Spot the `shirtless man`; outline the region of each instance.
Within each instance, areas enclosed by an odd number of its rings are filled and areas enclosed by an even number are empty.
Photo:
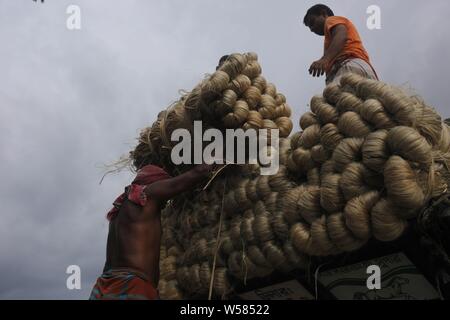
[[[130,186],[126,187],[124,193],[115,200],[113,209],[108,213],[109,231],[107,243],[107,257],[102,276],[98,278],[90,296],[90,300],[112,300],[121,299],[125,300],[138,299],[147,300],[158,299],[159,263],[161,237],[162,233],[160,213],[166,201],[181,193],[190,189],[203,180],[211,173],[213,166],[209,165],[199,165],[185,173],[173,178],[158,166],[148,165],[139,170],[136,177]]]

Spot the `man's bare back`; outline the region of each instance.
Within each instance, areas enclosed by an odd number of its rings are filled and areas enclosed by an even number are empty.
[[[122,268],[133,269],[144,274],[151,282],[156,289],[159,279],[159,262],[161,233],[160,206],[153,200],[149,201],[145,207],[141,207],[127,200],[120,210],[116,218],[110,222],[107,246],[107,258],[104,270]]]
[[[183,192],[190,190],[209,175],[213,169],[213,165],[197,165],[191,170],[176,177],[170,177],[163,169],[153,166],[147,166],[139,172],[132,185],[127,187],[127,191],[116,200],[115,206],[108,215],[110,222],[108,235],[106,260],[102,276],[97,281],[91,294],[91,299],[117,299],[149,298],[154,297],[159,280],[159,268],[160,250],[162,230],[161,225],[161,210],[167,201]]]

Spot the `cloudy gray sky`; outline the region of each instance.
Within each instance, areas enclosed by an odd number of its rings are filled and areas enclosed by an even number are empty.
[[[324,79],[310,78],[307,72],[310,63],[322,55],[323,39],[314,35],[301,24],[304,13],[315,1],[282,0],[278,1],[252,0],[122,0],[47,0],[42,4],[27,0],[0,0],[0,204],[0,299],[86,299],[103,266],[107,227],[105,215],[112,201],[133,176],[128,172],[108,176],[101,186],[102,164],[112,162],[131,149],[140,129],[153,121],[159,111],[177,98],[179,89],[190,89],[208,72],[213,71],[218,58],[227,52],[258,52],[265,77],[276,84],[294,110],[295,123],[306,109],[311,96],[322,91]],[[358,28],[380,77],[388,83],[411,86],[445,117],[450,117],[448,81],[450,48],[448,41],[450,3],[446,0],[420,1],[340,0],[326,2],[337,14],[349,17]],[[66,268],[70,265],[80,265],[82,272],[82,289],[71,291],[66,289]],[[366,8],[373,3],[381,8],[382,30],[371,30],[366,27]],[[69,31],[66,27],[66,8],[73,3],[81,8],[81,30]]]

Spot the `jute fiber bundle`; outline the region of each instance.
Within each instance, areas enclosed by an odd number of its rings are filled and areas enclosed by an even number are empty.
[[[214,179],[205,190],[175,199],[163,210],[162,217],[164,236],[162,241],[160,293],[163,299],[198,298],[225,298],[233,291],[234,285],[245,283],[249,279],[267,276],[274,271],[289,272],[295,269],[305,269],[310,256],[327,256],[357,250],[373,238],[383,241],[393,241],[402,235],[410,219],[414,219],[433,197],[438,197],[447,191],[450,130],[435,111],[421,100],[382,82],[364,79],[356,75],[346,75],[340,82],[326,87],[322,96],[313,97],[310,110],[300,118],[301,131],[280,140],[280,169],[276,175],[264,176],[259,174],[259,165],[232,166]],[[161,129],[162,124],[171,131],[171,119],[175,118],[183,107],[191,119],[209,119],[211,125],[220,128],[224,126],[254,128],[283,126],[284,136],[292,129],[286,99],[260,75],[261,69],[254,54],[233,55],[218,71],[194,90],[171,110],[162,113],[155,124],[142,132],[139,145],[131,155],[136,165],[164,157],[165,136],[152,131]],[[215,105],[216,111],[204,111]],[[188,127],[189,121],[179,122]]]
[[[241,128],[245,130],[252,129],[279,129],[280,137],[288,137],[294,127],[290,118],[292,112],[283,94],[279,93],[274,85],[268,82],[262,75],[262,70],[255,53],[247,53],[245,54],[232,54],[227,59],[213,74],[209,75],[190,92],[185,94],[176,102],[159,114],[157,121],[149,128],[142,131],[138,147],[130,154],[136,168],[150,161],[158,161],[170,170],[175,170],[170,158],[170,152],[176,143],[171,141],[171,136],[175,129],[185,129],[193,133],[193,122],[201,119],[203,129],[216,128],[221,130]],[[176,172],[183,171],[188,168],[177,167]]]

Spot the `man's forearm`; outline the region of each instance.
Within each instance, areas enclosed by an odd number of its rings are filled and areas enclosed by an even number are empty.
[[[147,195],[151,197],[156,198],[162,201],[168,200],[179,194],[191,189],[205,178],[206,174],[195,170],[191,170],[176,177],[156,182],[147,187],[146,190]]]
[[[191,170],[179,176],[173,178],[168,182],[172,185],[170,186],[172,190],[170,190],[173,195],[176,195],[183,192],[187,191],[200,182],[205,179],[205,175],[197,173],[195,170]]]

